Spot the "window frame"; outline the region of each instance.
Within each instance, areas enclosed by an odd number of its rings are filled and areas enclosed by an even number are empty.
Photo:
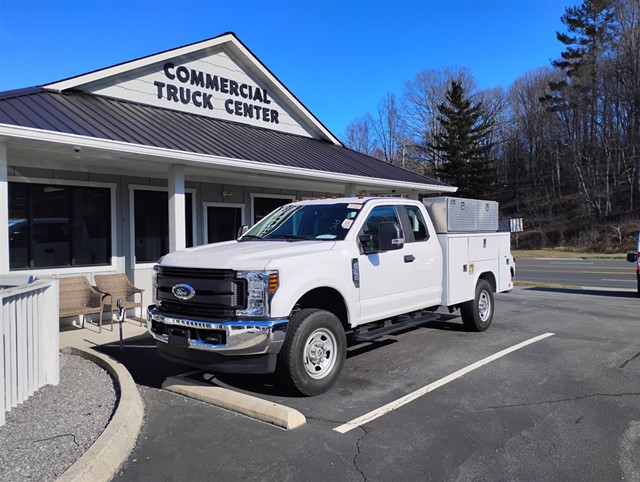
[[[203,210],[203,244],[209,244],[208,235],[208,207],[217,207],[236,208],[241,210],[241,215],[242,223],[244,223],[245,217],[245,210],[246,206],[242,203],[233,203],[211,202],[202,202]]]
[[[128,185],[129,195],[129,238],[130,260],[130,267],[134,270],[139,269],[152,268],[157,262],[136,262],[135,251],[135,190],[148,191],[165,192],[169,194],[169,187],[131,184]],[[194,241],[194,246],[198,246],[196,235],[197,231],[196,224],[197,215],[196,217],[196,201],[197,189],[191,188],[185,189],[185,194],[190,194],[192,197],[192,238]],[[167,214],[168,217],[168,209]]]
[[[109,272],[117,269],[116,253],[118,252],[117,240],[116,207],[116,193],[117,183],[94,181],[83,181],[59,179],[36,178],[30,177],[8,176],[8,182],[32,184],[65,186],[74,187],[99,188],[108,188],[110,191],[110,208],[111,214],[110,218],[111,236],[110,240],[111,248],[111,262],[106,264],[58,267],[38,268],[37,267],[14,270],[9,269],[9,273],[18,273],[27,271],[42,275],[54,275],[62,273],[68,274],[94,272]]]
[[[392,208],[395,213],[396,218],[398,222],[397,223],[402,231],[402,235],[405,240],[406,245],[406,230],[405,221],[403,220],[403,216],[408,216],[404,210],[402,209],[404,206],[396,204],[381,204],[379,205],[373,206],[362,223],[359,230],[356,235],[356,238],[362,254],[368,255],[381,252],[379,240],[377,233],[376,235],[371,234],[374,245],[373,251],[367,251],[362,243],[360,239],[367,222],[376,209],[383,208]],[[410,236],[413,236],[412,231]]]
[[[414,208],[421,214],[420,207],[408,204],[402,204],[399,215],[400,215],[401,226],[403,229],[405,239],[405,243],[419,243],[428,241],[431,237],[431,233],[429,229],[429,226],[423,214],[422,216],[422,220],[424,224],[426,232],[426,238],[419,240],[415,239],[415,235],[412,227],[410,218],[408,212],[408,208]]]

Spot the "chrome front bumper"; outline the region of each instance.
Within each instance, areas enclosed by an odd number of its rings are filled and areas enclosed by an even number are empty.
[[[288,318],[278,319],[247,321],[208,321],[174,317],[160,313],[155,305],[147,307],[147,328],[152,337],[157,341],[169,344],[177,338],[183,348],[217,353],[227,355],[251,355],[274,354],[278,353],[284,341]],[[223,343],[208,342],[203,340],[205,333],[224,332]],[[171,329],[176,329],[186,336],[182,338],[170,337]]]

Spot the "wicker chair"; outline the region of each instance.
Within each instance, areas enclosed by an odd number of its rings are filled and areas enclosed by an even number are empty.
[[[82,320],[82,326],[84,329],[85,315],[99,313],[99,332],[101,332],[106,294],[99,291],[92,287],[85,276],[76,276],[72,277],[65,277],[59,278],[59,318],[75,316],[80,316]],[[113,331],[113,322],[111,322],[111,328]]]
[[[144,289],[136,288],[124,273],[115,273],[117,274],[99,275],[95,275],[94,278],[97,288],[107,295],[105,300],[105,304],[110,306],[111,312],[111,319],[113,319],[113,311],[118,299],[123,299],[125,309],[134,309],[134,317],[136,307],[140,307],[141,311],[140,322],[140,326],[142,326],[143,320],[143,295]],[[135,294],[140,294],[140,302],[135,301]]]

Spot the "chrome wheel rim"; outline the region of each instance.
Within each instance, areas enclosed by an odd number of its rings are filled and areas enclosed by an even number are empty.
[[[491,310],[491,301],[489,295],[486,291],[482,291],[479,297],[478,304],[478,313],[481,321],[486,322],[490,316]]]
[[[304,367],[306,372],[311,378],[320,379],[328,375],[334,368],[336,361],[336,352],[337,342],[335,336],[328,329],[320,328],[311,333],[305,344],[304,355]]]

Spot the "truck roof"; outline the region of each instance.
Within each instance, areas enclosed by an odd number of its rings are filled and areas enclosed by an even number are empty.
[[[410,203],[423,204],[418,201],[411,199],[396,197],[333,197],[329,198],[307,199],[293,202],[292,204],[299,204],[303,205],[312,204],[341,204],[345,203],[354,204],[359,204],[363,205],[367,203],[375,202],[388,203]]]

